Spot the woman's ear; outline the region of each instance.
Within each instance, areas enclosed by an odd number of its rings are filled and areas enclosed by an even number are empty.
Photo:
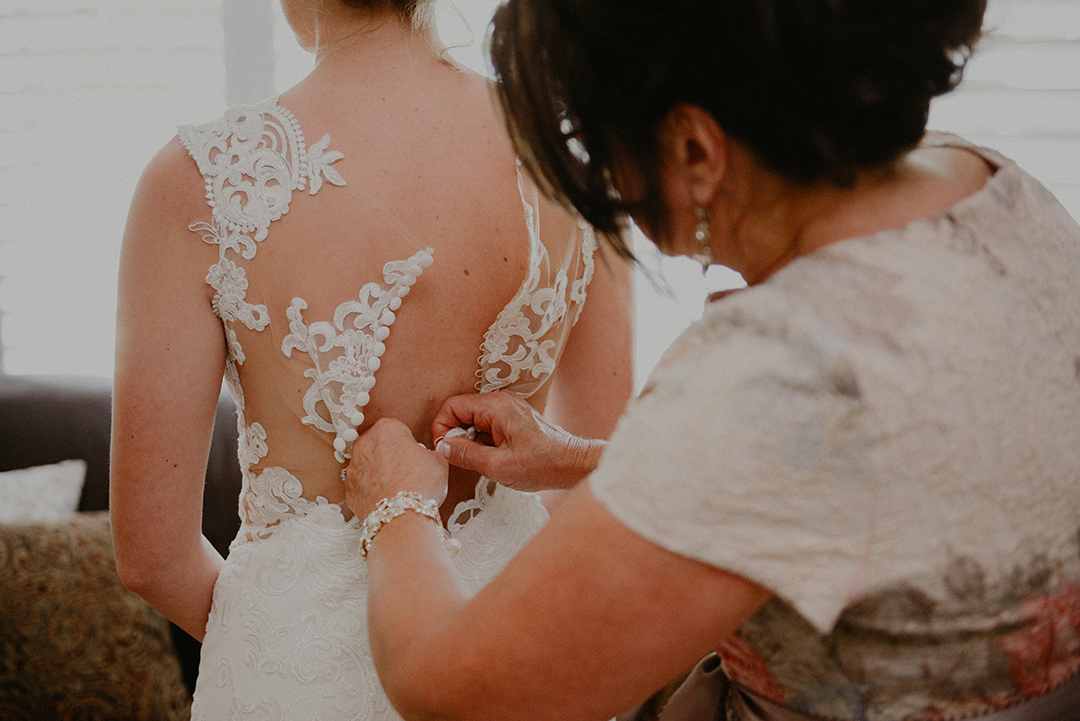
[[[728,137],[710,113],[698,106],[689,104],[679,104],[669,111],[662,124],[660,141],[663,155],[662,161],[664,180],[669,186],[673,183],[684,192],[688,192],[694,205],[704,207],[709,205],[728,167]]]

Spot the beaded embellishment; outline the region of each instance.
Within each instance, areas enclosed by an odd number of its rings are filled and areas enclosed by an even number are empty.
[[[381,499],[374,510],[364,520],[360,528],[361,532],[360,551],[362,556],[366,558],[372,541],[376,535],[386,523],[402,515],[408,510],[432,519],[438,530],[445,546],[453,557],[460,548],[460,543],[454,539],[449,538],[447,531],[443,528],[437,503],[432,499],[426,499],[417,492],[402,491],[389,498]]]

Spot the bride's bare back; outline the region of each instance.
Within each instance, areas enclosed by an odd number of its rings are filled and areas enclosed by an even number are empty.
[[[175,621],[201,639],[221,561],[198,535],[208,438],[223,371],[240,405],[243,538],[268,537],[283,519],[304,513],[321,498],[335,505],[344,499],[340,475],[354,435],[382,416],[398,417],[429,445],[429,426],[443,400],[453,394],[506,387],[521,392],[581,434],[600,436],[609,432],[630,389],[628,316],[617,271],[594,254],[590,230],[544,201],[520,175],[484,79],[446,64],[425,37],[395,19],[352,28],[322,50],[314,73],[275,102],[234,110],[216,123],[188,127],[152,161],[138,189],[125,235],[118,320],[112,503],[119,566],[126,581]],[[474,493],[475,477],[454,475],[443,515]]]
[[[559,272],[568,272],[568,281],[587,281],[592,249],[575,220],[540,203],[526,183],[521,189],[513,155],[502,137],[485,80],[441,63],[429,53],[404,52],[398,57],[379,56],[385,65],[369,79],[346,86],[317,73],[279,100],[296,117],[309,146],[328,136],[326,152],[342,155],[329,166],[346,184],[325,183],[316,194],[294,193],[286,214],[275,222],[247,268],[247,301],[270,309],[270,323],[265,330],[235,329],[246,358],[238,367],[249,422],[259,422],[267,434],[268,453],[254,467],[283,466],[302,481],[306,498],[342,501],[341,456],[331,446],[341,433],[321,431],[315,417],[340,427],[342,419],[325,402],[312,409],[312,391],[341,395],[340,381],[319,389],[310,374],[315,364],[343,363],[341,347],[312,354],[298,348],[287,355],[281,351],[290,331],[288,309],[300,316],[295,299],[303,300],[303,324],[332,321],[342,304],[357,300],[363,287],[373,282],[385,291],[384,266],[430,248],[432,261],[394,312],[377,371],[361,360],[349,372],[376,381],[362,410],[361,431],[382,415],[403,419],[421,441],[430,442],[427,429],[444,398],[475,389],[485,334],[527,281],[532,264],[543,265],[531,297],[558,283]],[[548,319],[568,329],[579,307],[562,287],[553,301],[568,303],[561,316]],[[531,257],[526,211],[537,214],[540,245]],[[566,334],[556,332],[549,354],[556,358]],[[533,338],[515,337],[506,355],[512,355]],[[536,333],[544,321],[532,313]],[[539,367],[543,357],[529,357]],[[546,387],[536,397],[542,405]],[[351,444],[351,434],[337,442]],[[472,494],[467,480],[461,490]]]

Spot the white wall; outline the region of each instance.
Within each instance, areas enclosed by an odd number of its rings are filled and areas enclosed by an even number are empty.
[[[253,100],[287,88],[311,69],[312,58],[297,48],[273,0],[0,0],[0,332],[2,369],[9,373],[111,374],[116,272],[119,245],[128,203],[144,163],[175,133],[175,125],[217,118],[227,102]],[[990,0],[989,22],[1000,30],[974,57],[962,90],[935,103],[930,123],[1004,150],[1051,187],[1076,217],[1080,217],[1080,0]],[[647,265],[662,272],[676,291],[655,293],[647,281],[638,282],[638,365],[642,378],[671,340],[699,314],[705,289],[730,286],[739,279],[716,268],[706,285],[692,262],[646,256]],[[480,43],[495,0],[455,0],[457,13],[443,0],[439,26],[460,61],[483,71]],[[272,39],[272,61],[264,53],[268,34]],[[249,54],[233,53],[247,38]]]
[[[963,84],[956,92],[938,99],[932,107],[930,126],[959,133],[976,143],[997,149],[1020,163],[1052,190],[1075,217],[1080,218],[1080,0],[990,0],[985,26],[993,32],[980,45],[967,70]]]
[[[220,3],[216,0],[187,0],[181,3],[156,0],[5,0],[0,6],[0,304],[4,370],[14,373],[111,374],[113,325],[119,242],[128,204],[143,164],[175,133],[175,125],[182,120],[211,117],[224,105]]]

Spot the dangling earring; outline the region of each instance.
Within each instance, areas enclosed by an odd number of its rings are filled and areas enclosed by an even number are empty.
[[[714,263],[714,257],[711,248],[709,244],[711,236],[706,212],[703,207],[697,206],[696,210],[698,221],[695,231],[695,239],[699,242],[700,250],[692,256],[693,260],[701,264],[703,276],[707,273],[708,267]]]

